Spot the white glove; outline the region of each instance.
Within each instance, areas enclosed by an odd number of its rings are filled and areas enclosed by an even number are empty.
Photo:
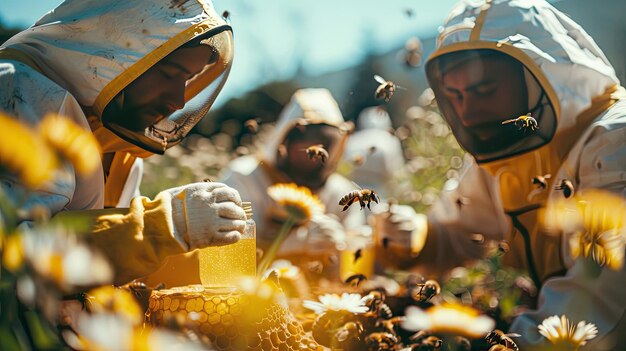
[[[427,230],[427,219],[425,215],[416,213],[412,207],[404,205],[392,205],[384,204],[387,206],[377,206],[377,211],[375,219],[377,245],[396,252],[406,251],[415,257],[422,249],[426,240]]]
[[[199,182],[163,191],[171,195],[172,215],[175,239],[187,250],[192,250],[209,246],[220,246],[234,243],[240,240],[244,230],[246,217],[238,191],[222,183],[208,182]]]
[[[335,216],[323,214],[314,216],[306,226],[300,227],[292,231],[281,247],[279,253],[283,255],[306,252],[309,254],[327,254],[345,248],[346,233],[344,227]]]

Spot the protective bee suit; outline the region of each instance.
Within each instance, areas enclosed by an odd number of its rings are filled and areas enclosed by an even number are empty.
[[[487,240],[507,240],[512,249],[502,257],[505,264],[525,270],[541,288],[537,309],[524,313],[515,319],[510,331],[521,334],[516,340],[520,350],[540,349],[549,343],[537,332],[537,325],[548,316],[565,314],[571,320],[592,322],[598,327],[599,335],[581,349],[598,350],[622,350],[625,341],[626,273],[624,269],[615,271],[605,267],[593,273],[586,269],[584,260],[572,260],[567,242],[568,234],[545,233],[538,221],[539,211],[551,202],[566,197],[568,193],[555,188],[564,180],[571,181],[576,192],[592,188],[605,189],[621,196],[626,194],[626,101],[613,68],[588,34],[568,17],[544,1],[463,1],[452,10],[438,37],[436,49],[426,64],[426,73],[440,109],[458,141],[475,158],[466,168],[456,189],[446,192],[433,207],[422,225],[412,233],[412,249],[420,255],[411,262],[443,270],[481,256],[483,248],[470,240],[473,233],[483,234]],[[499,148],[492,148],[489,140],[481,142],[462,125],[442,84],[443,71],[469,57],[479,60],[496,52],[522,63],[528,101],[527,109],[539,124],[536,131],[523,132],[512,125],[501,125],[509,140],[500,141]],[[551,174],[544,188],[533,185],[532,178]],[[502,121],[512,117],[502,115]]]
[[[276,167],[279,157],[283,157],[280,150],[289,132],[295,127],[313,125],[327,125],[343,135],[333,150],[329,150],[329,158],[324,165],[333,171],[320,189],[313,192],[325,206],[325,210],[328,215],[326,219],[314,220],[310,232],[296,230],[288,237],[278,254],[303,253],[313,254],[331,249],[344,240],[345,230],[355,230],[365,223],[365,212],[358,209],[356,205],[344,212],[338,202],[346,194],[357,189],[351,181],[334,172],[343,154],[346,142],[353,126],[345,122],[337,103],[327,89],[302,89],[295,92],[290,101],[283,109],[279,116],[274,129],[262,154],[258,156],[244,156],[233,161],[223,175],[223,182],[240,190],[242,198],[252,202],[254,209],[254,218],[257,224],[257,240],[261,247],[268,247],[280,227],[280,218],[274,218],[273,209],[277,206],[267,194],[267,188],[275,183],[293,182],[289,176]],[[330,217],[339,218],[341,225]],[[301,149],[303,156],[306,151]],[[313,160],[306,160],[310,162],[317,162]]]
[[[88,176],[77,176],[71,164],[65,165],[50,184],[29,194],[25,207],[44,205],[53,214],[79,213],[95,222],[86,239],[102,250],[111,262],[116,273],[115,283],[122,283],[154,271],[166,256],[209,245],[221,245],[235,242],[243,229],[244,215],[237,192],[221,184],[198,183],[161,192],[152,200],[145,197],[134,197],[141,174],[141,164],[137,159],[164,152],[168,148],[179,143],[207,112],[221,89],[229,73],[233,53],[232,30],[214,10],[209,0],[146,0],[126,1],[68,0],[41,18],[36,24],[11,38],[0,47],[0,108],[28,125],[37,125],[46,113],[55,113],[70,119],[87,130],[91,130],[100,144],[106,166]],[[179,48],[194,43],[208,46],[212,51],[211,60],[184,82],[184,109],[179,109],[140,131],[127,129],[118,121],[134,116],[115,116],[120,118],[103,118],[103,111],[112,106],[124,106],[125,89]],[[0,185],[7,195],[18,197],[23,188],[18,179],[3,174]],[[232,217],[224,218],[219,214],[215,199],[219,194]],[[236,227],[235,232],[224,230],[226,226]],[[104,208],[125,205],[128,209]],[[203,205],[198,197],[212,203]],[[201,212],[201,218],[191,218]],[[21,218],[26,224],[31,218]]]
[[[347,142],[344,154],[344,159],[352,164],[352,170],[349,177],[361,187],[376,190],[381,197],[387,197],[393,178],[404,167],[404,159],[402,147],[399,139],[390,132],[392,125],[390,117],[387,112],[376,107],[368,107],[361,111],[357,120],[357,130],[351,134]]]

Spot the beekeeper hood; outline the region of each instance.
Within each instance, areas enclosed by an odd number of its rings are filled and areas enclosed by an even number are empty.
[[[581,113],[590,107],[594,98],[616,90],[619,82],[612,67],[590,36],[578,25],[547,2],[538,0],[520,1],[467,1],[458,3],[447,19],[438,37],[437,46],[426,65],[426,74],[441,110],[460,144],[482,164],[526,153],[549,143],[558,135],[565,135],[570,130],[587,122],[581,121]],[[517,115],[500,116],[502,121],[515,118],[528,113],[538,122],[538,130],[517,130],[521,125],[509,124],[500,126],[508,138],[503,143],[478,138],[463,127],[442,86],[442,79],[445,73],[472,59],[487,70],[493,58],[499,59],[506,58],[522,64],[527,99],[527,103]],[[481,67],[471,74],[480,74]]]
[[[345,142],[349,134],[353,128],[353,124],[345,122],[337,103],[328,89],[302,89],[295,92],[289,102],[283,109],[277,120],[276,127],[264,152],[263,159],[270,164],[275,165],[277,161],[277,151],[284,142],[287,136],[293,128],[299,128],[303,129],[311,127],[316,128],[326,128],[331,133],[336,133],[340,135],[339,142],[335,145],[329,160],[325,163],[333,165],[337,163],[343,153]]]
[[[231,66],[233,51],[232,30],[214,10],[209,0],[66,0],[55,9],[42,17],[35,25],[13,37],[2,46],[4,50],[14,50],[27,55],[38,70],[72,94],[88,113],[88,119],[91,127],[106,151],[117,151],[114,146],[115,135],[128,142],[152,153],[162,153],[168,148],[179,143],[196,124],[205,116],[225,82]],[[209,46],[212,51],[211,57],[203,68],[186,81],[184,95],[185,107],[140,131],[132,131],[116,121],[134,117],[103,118],[103,112],[109,104],[124,104],[124,89],[154,65],[180,47],[194,43]]]

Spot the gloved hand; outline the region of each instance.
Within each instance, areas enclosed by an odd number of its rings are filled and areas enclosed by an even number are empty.
[[[165,190],[163,190],[171,195],[172,217],[174,225],[174,235],[179,243],[188,250],[192,250],[209,246],[220,246],[234,243],[240,240],[244,230],[246,217],[238,191],[222,183],[210,182],[200,182]]]
[[[412,207],[405,205],[393,205],[385,204],[382,206],[377,206],[377,210],[375,216],[375,222],[377,242],[377,246],[384,250],[392,252],[396,254],[405,255],[417,256],[422,249],[425,243],[427,232],[427,220],[425,215],[416,213]]]
[[[284,255],[306,252],[308,254],[329,254],[345,247],[346,234],[345,229],[336,216],[324,214],[314,216],[307,225],[294,229],[290,234],[281,247],[279,254]]]

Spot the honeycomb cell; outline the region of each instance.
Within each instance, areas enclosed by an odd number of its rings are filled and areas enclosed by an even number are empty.
[[[233,297],[229,297],[227,300],[227,304],[231,306],[235,304],[238,301]]]
[[[216,312],[220,314],[220,315],[224,315],[224,314],[228,313],[228,306],[224,303],[222,302],[216,306]]]
[[[185,309],[189,312],[191,312],[195,310],[196,299],[192,299],[190,301],[189,299],[186,303]],[[181,304],[181,309],[182,307],[182,302]],[[185,301],[184,299],[183,302]]]
[[[229,326],[233,324],[234,319],[232,315],[228,314],[227,315],[223,315],[221,318],[221,322],[226,326]]]
[[[166,296],[163,300],[163,309],[166,310],[170,308],[171,302],[171,298]]]
[[[212,300],[212,302],[216,305],[217,305],[221,302],[221,298],[216,296],[217,297],[213,297]]]
[[[172,299],[171,305],[170,306],[170,310],[174,312],[177,311],[180,304],[180,300],[178,299]]]
[[[215,311],[215,304],[211,301],[206,301],[204,304],[204,309],[207,313],[211,313]]]
[[[252,348],[260,346],[261,342],[261,337],[256,333],[248,336],[247,337],[247,342],[248,346]]]
[[[235,316],[240,314],[241,312],[241,306],[240,304],[237,304],[230,306],[230,313]]]
[[[196,299],[195,309],[194,310],[195,312],[199,312],[203,309],[204,301],[205,300],[200,297]]]
[[[149,304],[149,309],[151,310],[155,310],[157,305],[158,305],[157,301],[153,299],[150,299]]]
[[[224,349],[228,348],[230,344],[230,339],[225,335],[221,335],[223,336],[218,336],[216,339],[215,345],[219,348]]]
[[[220,315],[216,313],[210,313],[208,317],[208,321],[209,323],[214,325],[220,322]]]
[[[212,330],[215,335],[218,336],[224,335],[225,331],[225,327],[221,324],[216,324],[213,328]]]
[[[202,311],[201,311],[199,312],[198,313],[198,321],[199,323],[203,323],[207,322],[208,318],[208,314]]]

